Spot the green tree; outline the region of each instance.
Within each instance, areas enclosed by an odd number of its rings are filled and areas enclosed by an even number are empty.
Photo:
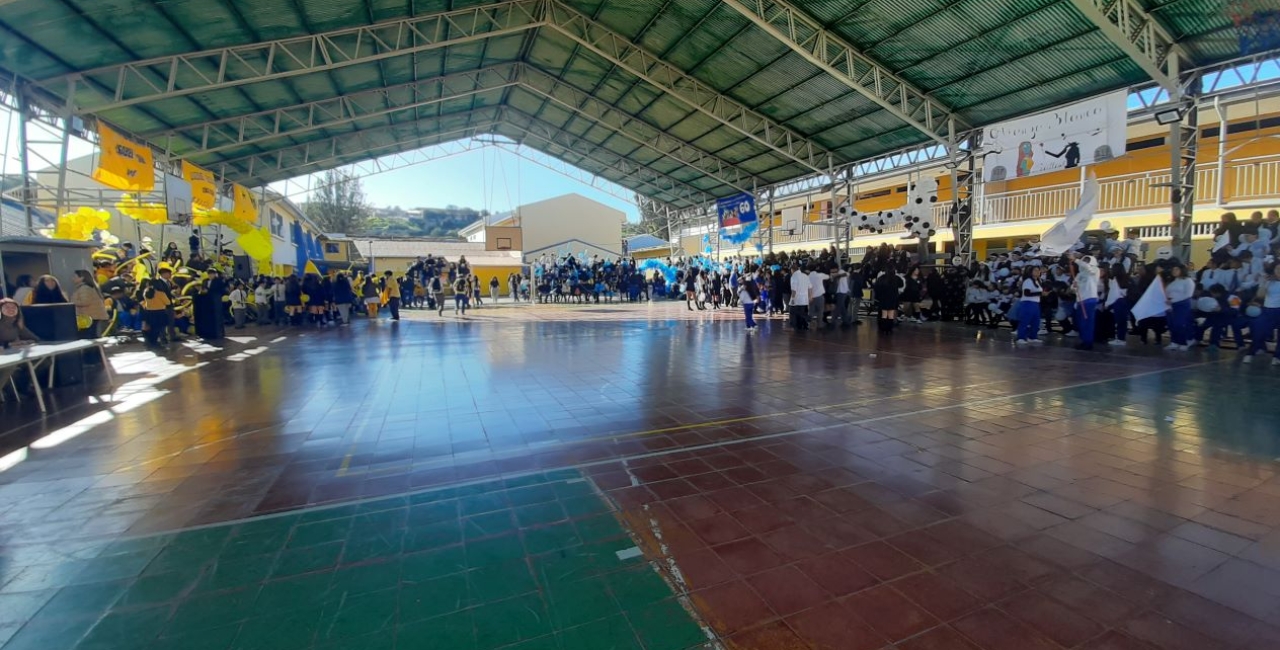
[[[364,193],[360,179],[341,170],[334,169],[325,172],[322,183],[305,207],[306,215],[327,233],[362,234],[371,214],[372,210]]]

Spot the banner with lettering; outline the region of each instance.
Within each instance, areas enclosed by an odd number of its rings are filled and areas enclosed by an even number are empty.
[[[1124,155],[1126,147],[1127,121],[1127,91],[1118,91],[1042,113],[987,127],[983,131],[982,150],[984,154],[984,182],[1002,181],[1103,162]]]
[[[182,164],[182,177],[191,184],[192,192],[192,201],[195,205],[205,209],[212,209],[216,206],[217,200],[216,182],[214,176],[211,172],[184,160]]]
[[[717,212],[721,229],[739,226],[757,221],[757,217],[754,197],[748,193],[743,193],[735,196],[717,200]]]
[[[97,167],[92,175],[93,179],[112,188],[132,192],[149,192],[155,187],[155,172],[153,166],[153,159],[147,145],[133,142],[99,121],[97,128],[100,151]]]

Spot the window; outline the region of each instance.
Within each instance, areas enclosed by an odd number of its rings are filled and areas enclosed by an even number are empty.
[[[512,238],[497,238],[496,242],[496,246],[497,250],[512,250]]]
[[[324,248],[326,254],[338,254],[341,252],[339,243],[325,243]]]
[[[280,238],[284,238],[284,219],[279,213],[274,210],[269,210],[269,226],[271,235]]]

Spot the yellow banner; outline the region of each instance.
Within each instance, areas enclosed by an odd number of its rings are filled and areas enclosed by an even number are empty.
[[[233,215],[235,219],[255,226],[258,224],[258,206],[250,190],[236,183],[233,192],[234,205],[233,210]]]
[[[191,184],[193,193],[193,203],[197,206],[207,209],[215,208],[217,198],[215,177],[212,173],[184,160],[182,164],[182,177]]]
[[[147,146],[130,141],[100,122],[98,128],[100,151],[98,165],[93,174],[94,180],[116,189],[137,192],[146,192],[154,189],[155,177],[151,154]]]

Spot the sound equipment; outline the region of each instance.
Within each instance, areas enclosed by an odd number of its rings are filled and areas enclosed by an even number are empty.
[[[75,341],[78,337],[75,306],[69,303],[30,305],[21,308],[26,327],[44,343]],[[82,384],[85,380],[83,356],[79,354],[62,354],[56,359],[55,386],[64,386]]]
[[[212,294],[201,293],[193,296],[193,322],[197,336],[208,341],[218,340],[223,337],[224,329],[223,307],[220,298]]]
[[[249,280],[252,276],[252,269],[250,259],[247,255],[236,255],[233,260],[234,264],[233,269],[233,277],[242,280]]]

